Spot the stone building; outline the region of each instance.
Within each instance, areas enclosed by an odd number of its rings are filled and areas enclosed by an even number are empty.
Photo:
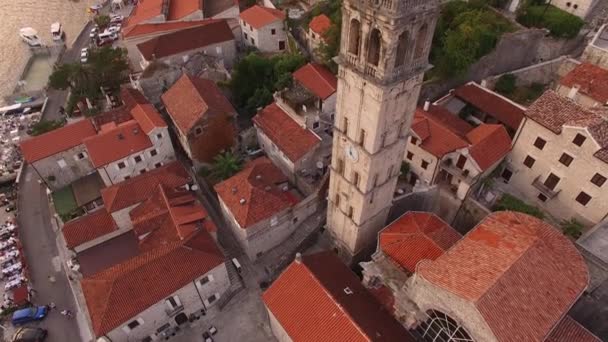
[[[244,45],[254,47],[263,52],[280,52],[287,50],[287,35],[284,22],[286,17],[283,11],[276,9],[255,5],[240,13],[240,22]]]
[[[553,0],[550,4],[572,14],[584,19],[589,15],[595,6],[601,0]]]
[[[474,128],[466,122],[458,117],[453,115],[441,107],[428,105],[428,110],[418,109],[415,114],[403,160],[409,164],[410,172],[407,176],[411,185],[415,185],[420,182],[427,185],[440,184],[447,185],[459,200],[464,200],[472,186],[489,174],[500,164],[511,148],[511,140],[503,125],[495,124],[487,124],[483,123]]]
[[[53,191],[60,189],[70,184],[76,180],[95,172],[95,168],[89,158],[83,142],[85,138],[91,137],[96,135],[96,131],[90,120],[86,119],[71,124],[21,142],[20,147],[24,158],[27,163],[31,165],[42,181]]]
[[[319,57],[319,52],[318,50],[321,45],[326,43],[325,35],[327,31],[331,25],[331,20],[325,14],[321,14],[311,19],[309,25],[309,29],[307,35],[308,48],[311,54],[316,57]]]
[[[585,108],[602,108],[608,104],[608,70],[593,64],[587,63],[583,63],[577,66],[560,80],[556,90],[559,95],[572,99],[578,104]]]
[[[216,155],[225,150],[231,150],[233,146],[236,132],[235,122],[237,114],[235,110],[213,81],[190,76],[184,73],[181,78],[165,93],[161,97],[167,112],[173,123],[176,134],[182,147],[190,159],[199,164],[211,163]]]
[[[400,322],[421,341],[546,341],[550,342],[561,341],[599,342],[600,340],[566,314],[587,288],[589,276],[584,260],[571,241],[555,228],[536,218],[522,213],[501,211],[490,214],[461,239],[458,233],[434,215],[429,213],[409,212],[380,232],[378,247],[370,262],[362,263],[365,284],[378,297]]]
[[[526,110],[526,117],[514,142],[512,152],[507,158],[508,163],[509,177],[503,177],[517,192],[524,196],[524,200],[534,203],[558,219],[569,219],[574,218],[584,223],[594,224],[604,219],[608,213],[608,194],[603,187],[608,175],[608,142],[607,138],[608,124],[603,117],[596,112],[586,109],[567,98],[563,98],[549,89]]]
[[[264,293],[262,297],[270,320],[270,326],[274,335],[279,342],[329,341],[396,341],[411,342],[416,341],[382,306],[361,284],[356,275],[343,264],[333,252],[321,252],[316,254],[302,256],[298,253],[295,259],[279,277]]]
[[[188,60],[189,57],[200,52],[220,59],[227,67],[231,67],[236,57],[236,44],[234,35],[228,24],[227,20],[211,20],[204,24],[157,36],[136,45],[141,57],[140,65],[142,70],[145,70],[152,62],[168,64],[178,64]]]
[[[255,260],[264,253],[277,246],[291,235],[304,220],[315,212],[319,204],[319,200],[315,194],[305,197],[289,184],[287,177],[266,157],[262,157],[249,162],[240,172],[215,186],[223,216],[245,252],[251,260]]]
[[[342,12],[342,33],[339,60],[338,86],[327,221],[328,231],[332,237],[335,247],[347,261],[371,252],[378,232],[385,224],[392,201],[406,144],[406,140],[415,109],[424,72],[428,66],[428,55],[439,10],[439,2],[434,0],[422,1],[404,1],[382,2],[378,4],[344,1]]]
[[[606,69],[608,69],[608,25],[604,24],[599,30],[594,37],[587,46],[583,52],[581,59],[582,61],[594,64]]]

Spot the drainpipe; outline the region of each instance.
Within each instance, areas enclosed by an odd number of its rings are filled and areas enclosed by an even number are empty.
[[[197,280],[193,281],[194,286],[198,296],[201,301],[203,308],[205,311],[206,313],[207,309],[205,305],[204,302],[204,301],[197,286],[196,285],[196,281]]]

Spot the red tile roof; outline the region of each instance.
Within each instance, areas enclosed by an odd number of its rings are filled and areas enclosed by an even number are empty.
[[[142,202],[149,198],[158,188],[159,184],[171,189],[181,187],[187,184],[191,181],[190,177],[182,164],[176,161],[150,171],[119,183],[102,189],[101,194],[107,211],[111,213],[131,206]]]
[[[167,21],[168,20],[172,21],[181,19],[197,11],[203,11],[203,0],[169,0],[169,8]]]
[[[331,252],[322,252],[313,255],[303,256],[300,261],[294,261],[263,294],[263,300],[266,306],[294,342],[307,341],[347,341],[351,342],[364,341],[414,341],[413,337],[390,315],[368,290],[364,288],[357,277]]]
[[[81,281],[82,290],[85,298],[95,335],[99,337],[120,326],[136,315],[196,280],[224,262],[224,257],[213,239],[207,231],[199,230],[196,234],[185,240],[172,242],[147,252],[142,253],[124,262],[106,269]]]
[[[470,131],[474,128],[471,124],[452,113],[443,107],[436,105],[430,105],[428,111],[424,111],[424,114],[428,117],[439,123],[449,129],[453,132],[460,136],[464,136]]]
[[[450,226],[434,214],[423,212],[408,212],[390,224],[379,233],[379,246],[383,253],[392,259],[396,264],[410,272],[415,272],[418,262],[426,259],[435,260],[462,238],[462,236]]]
[[[153,146],[148,136],[142,130],[139,124],[134,119],[118,125],[110,124],[102,127],[101,131],[95,136],[87,138],[83,141],[86,147],[93,165],[97,168],[119,160],[144,150]]]
[[[220,113],[236,114],[236,111],[217,86],[213,81],[207,79],[192,77],[185,73],[182,77],[166,92],[161,97],[170,116],[176,125],[183,134],[188,134],[192,128],[196,125],[203,116],[208,115],[216,115]],[[226,121],[226,125],[232,125],[230,122]]]
[[[419,264],[417,271],[418,276],[474,304],[498,340],[503,341],[543,341],[588,286],[589,276],[584,259],[570,240],[558,230],[543,221],[522,213],[501,211],[490,214],[448,251],[434,261],[424,261]]]
[[[482,171],[487,169],[502,159],[511,149],[511,139],[503,125],[497,124],[493,125],[487,124],[481,124],[466,135],[467,140],[471,143],[469,150],[470,154]]]
[[[230,211],[240,226],[245,229],[256,223],[269,218],[282,211],[292,207],[301,200],[292,193],[281,188],[287,184],[287,179],[279,169],[266,157],[261,157],[248,163],[242,171],[218,184],[214,187],[218,195]]]
[[[68,248],[72,249],[84,243],[88,242],[112,232],[116,230],[117,226],[112,217],[104,208],[102,208],[94,212],[73,220],[66,222],[62,229],[63,234]]]
[[[565,316],[558,324],[551,333],[549,337],[544,341],[549,342],[600,342],[601,340],[569,316]]]
[[[147,35],[152,35],[164,33],[169,33],[180,30],[207,24],[213,22],[222,21],[222,19],[203,19],[205,20],[183,21],[177,21],[157,23],[150,23],[135,25],[122,29],[123,38],[126,39],[134,38]]]
[[[141,23],[145,22],[155,17],[162,15],[166,16],[168,13],[168,4],[169,0],[139,0],[136,7],[133,10],[130,15],[127,19],[124,25],[125,28]]]
[[[328,29],[330,28],[331,24],[330,18],[325,15],[326,14],[321,14],[317,16],[316,16],[311,20],[309,24],[309,28],[314,32],[323,37]]]
[[[479,110],[493,117],[501,123],[517,131],[524,116],[525,107],[519,105],[502,96],[487,89],[473,82],[471,82],[455,89],[454,93],[457,97],[470,104]]]
[[[120,95],[122,102],[123,100],[123,105],[128,111],[137,105],[149,104],[149,102],[139,90],[131,88],[125,87],[121,87],[120,91]]]
[[[95,135],[96,132],[90,120],[86,119],[71,124],[21,142],[20,147],[26,161],[30,163],[43,159],[58,153],[72,148],[82,144],[83,139]]]
[[[440,158],[448,153],[468,146],[468,142],[464,138],[440,123],[440,121],[433,120],[433,117],[426,112],[419,108],[418,108],[415,113],[412,125],[411,127],[413,131],[422,141],[420,147],[435,156]]]
[[[202,48],[211,45],[229,41],[234,41],[234,35],[226,20],[218,20],[216,21],[211,21],[205,24],[158,36],[136,45],[138,49],[144,58],[149,61],[155,58],[162,58],[189,51]]]
[[[293,74],[293,78],[311,92],[322,100],[326,99],[337,91],[337,79],[327,68],[315,63],[308,63],[294,72]]]
[[[575,68],[560,80],[560,84],[570,88],[579,87],[579,92],[603,104],[608,103],[608,70],[602,68],[596,65],[588,63],[582,63]]]
[[[151,104],[136,105],[131,111],[132,117],[136,120],[143,131],[148,134],[156,128],[166,128],[167,126],[166,122],[162,119],[160,115],[156,110]]]
[[[240,13],[240,18],[248,24],[257,29],[261,28],[277,21],[281,21],[285,20],[285,13],[281,10],[264,7],[257,5],[251,7]]]
[[[254,124],[272,141],[276,144],[281,151],[293,162],[295,163],[320,144],[320,138],[308,129],[301,126],[279,107],[276,103],[272,103],[257,113],[253,120]]]

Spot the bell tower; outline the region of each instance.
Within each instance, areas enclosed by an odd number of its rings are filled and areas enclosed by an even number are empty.
[[[439,0],[344,0],[342,11],[343,16],[339,66],[336,115],[335,119],[327,223],[334,247],[345,261],[351,263],[374,250],[378,231],[385,226],[403,159],[408,133],[416,106],[424,73],[428,67],[428,56],[439,11]]]

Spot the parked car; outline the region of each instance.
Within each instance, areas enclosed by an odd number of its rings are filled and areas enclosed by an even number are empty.
[[[37,307],[31,307],[18,310],[13,313],[12,320],[12,324],[16,326],[35,321],[41,320],[45,318],[48,312],[48,306],[39,306]]]
[[[81,63],[87,63],[89,54],[89,52],[88,48],[82,48],[81,50],[80,59]]]
[[[8,212],[6,213],[14,211],[16,209],[14,204],[10,204],[5,208],[5,212]]]
[[[27,327],[22,327],[17,330],[13,336],[12,342],[40,342],[44,341],[48,334],[47,330],[41,328]]]
[[[92,40],[93,39],[97,37],[98,31],[97,27],[93,27],[90,32],[89,36]]]
[[[110,16],[110,22],[113,23],[121,23],[124,19],[125,18],[121,15],[117,14],[114,14]]]
[[[110,26],[103,32],[116,33],[120,32],[121,26],[121,24],[114,24]]]

